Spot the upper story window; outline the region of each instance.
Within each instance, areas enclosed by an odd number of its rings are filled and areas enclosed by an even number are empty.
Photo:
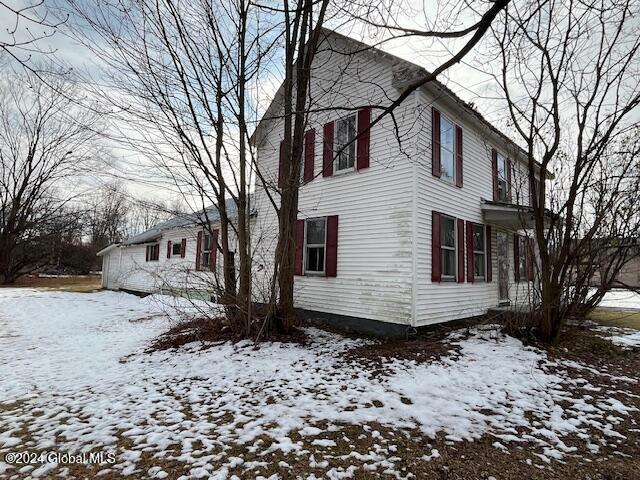
[[[442,215],[441,220],[441,239],[442,271],[442,277],[446,279],[455,279],[456,275],[456,222],[454,218]]]
[[[486,263],[485,254],[486,249],[485,244],[485,230],[483,225],[476,224],[472,224],[472,234],[473,256],[474,279],[485,279],[485,273]]]
[[[451,182],[454,182],[455,176],[455,126],[448,118],[441,114],[440,125],[440,150],[441,172],[441,177]]]
[[[497,165],[498,187],[498,200],[504,202],[508,202],[508,171],[507,160],[502,154],[498,153],[497,156]]]
[[[354,140],[356,136],[356,115],[354,114],[340,119],[335,122],[335,130],[336,128],[334,151],[339,153],[335,163],[335,170],[337,171],[353,169],[355,165],[356,149],[356,143]]]
[[[305,238],[305,256],[306,260],[305,269],[306,273],[315,273],[320,274],[324,273],[325,269],[326,218],[306,219]]]
[[[181,250],[182,244],[180,243],[173,243],[172,246],[172,255],[181,255]]]

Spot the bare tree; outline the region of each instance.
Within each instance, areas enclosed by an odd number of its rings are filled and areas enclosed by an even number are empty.
[[[284,75],[281,112],[277,113],[284,123],[282,181],[278,189],[279,201],[272,200],[273,207],[278,211],[279,229],[275,258],[274,283],[272,304],[278,294],[278,307],[275,313],[276,325],[284,332],[290,331],[295,321],[294,298],[295,227],[298,210],[298,198],[300,183],[300,168],[303,151],[303,138],[309,115],[326,110],[350,110],[355,111],[365,108],[371,109],[372,117],[369,127],[359,131],[354,140],[334,153],[334,162],[348,146],[364,135],[369,135],[369,130],[389,116],[418,89],[435,80],[437,76],[463,59],[485,35],[492,23],[508,4],[510,0],[499,0],[489,4],[485,11],[476,14],[476,8],[466,2],[456,3],[459,12],[466,8],[472,20],[468,26],[453,25],[448,17],[440,22],[436,21],[421,28],[403,26],[399,19],[398,2],[350,3],[338,4],[327,1],[300,0],[295,2],[284,1],[282,9],[284,16],[283,55]],[[407,38],[462,39],[462,46],[430,73],[423,69],[416,69],[410,82],[397,94],[383,91],[380,97],[384,100],[358,105],[341,106],[331,105],[318,105],[309,93],[313,72],[313,60],[320,43],[323,39],[322,30],[328,10],[346,13],[351,20],[378,30],[383,38],[376,46],[401,38]],[[257,173],[265,188],[271,187],[264,183],[264,176]],[[357,54],[371,47],[363,47]]]
[[[35,73],[34,65],[31,61],[33,54],[49,54],[54,52],[50,47],[42,48],[41,41],[51,38],[64,20],[53,20],[48,13],[44,0],[30,0],[23,2],[12,0],[0,0],[0,15],[7,23],[6,31],[0,41],[0,61],[3,56]]]
[[[21,274],[32,270],[40,264],[41,256],[38,248],[31,248],[44,234],[50,224],[68,213],[64,207],[73,197],[70,180],[85,172],[87,166],[101,156],[97,140],[100,123],[94,114],[80,109],[66,96],[61,96],[58,92],[65,91],[81,98],[80,92],[62,76],[50,78],[46,86],[34,73],[4,73],[0,79],[0,283],[11,283]]]
[[[565,317],[575,312],[585,297],[585,288],[594,272],[594,267],[583,268],[607,249],[608,264],[614,266],[628,257],[628,249],[615,247],[618,240],[637,238],[638,219],[636,214],[638,197],[637,143],[629,141],[638,135],[637,113],[640,102],[640,86],[638,78],[640,38],[636,18],[640,12],[637,0],[570,2],[556,0],[541,0],[530,2],[512,2],[505,19],[494,27],[499,71],[497,77],[508,107],[510,122],[526,149],[530,190],[533,196],[534,238],[540,261],[538,274],[541,302],[539,329],[543,340],[553,340],[560,333]],[[540,163],[540,184],[534,180],[538,168],[537,159]]]
[[[235,1],[221,5],[200,1],[177,5],[173,1],[137,2],[124,8],[100,2],[80,2],[70,0],[63,3],[82,20],[84,25],[74,25],[74,31],[85,45],[94,51],[108,68],[100,81],[107,81],[109,88],[99,92],[126,120],[126,140],[163,171],[185,198],[196,198],[203,214],[208,203],[216,204],[220,214],[219,247],[223,260],[222,300],[228,305],[227,316],[248,335],[260,323],[259,333],[274,328],[289,333],[295,321],[293,306],[293,284],[295,249],[295,230],[303,139],[309,114],[336,108],[331,106],[316,107],[309,99],[309,90],[313,60],[323,35],[322,27],[329,8],[334,13],[341,12],[347,3],[304,0],[273,5]],[[264,322],[253,322],[251,289],[252,247],[250,232],[250,198],[248,194],[254,171],[278,213],[278,242],[275,253],[275,267],[268,299],[269,306]],[[283,72],[282,110],[274,114],[284,125],[282,184],[274,189],[258,169],[249,139],[257,111],[252,99],[260,74],[274,75],[278,71]],[[509,0],[501,0],[493,3],[468,26],[455,34],[461,38],[468,36],[459,51],[432,72],[420,71],[399,95],[386,99],[384,104],[350,106],[353,110],[368,107],[376,110],[371,127],[387,117],[414,92],[465,56],[482,37]],[[230,246],[232,238],[237,239],[239,258],[237,269]],[[225,212],[229,197],[235,205],[238,218],[233,218]],[[419,35],[435,37],[449,35],[426,27]],[[419,31],[406,29],[407,35],[417,35]],[[82,27],[89,27],[90,35],[84,33]]]
[[[220,292],[220,301],[227,306],[228,320],[248,335],[250,330],[251,304],[250,205],[249,200],[253,157],[248,143],[249,125],[253,120],[249,87],[269,50],[270,39],[263,40],[263,28],[253,11],[254,5],[240,0],[220,5],[202,0],[180,5],[168,0],[136,2],[125,9],[99,2],[70,2],[60,2],[62,10],[69,9],[80,21],[69,25],[79,40],[96,53],[106,67],[100,82],[109,86],[98,93],[120,112],[114,118],[127,128],[119,138],[130,145],[153,165],[159,183],[170,184],[193,209],[202,212],[201,224],[212,237],[217,234],[216,248],[221,252],[223,266],[222,279],[217,276],[212,289]],[[219,231],[210,222],[207,207],[213,204],[217,207]],[[232,243],[236,244],[239,255],[236,263]],[[226,212],[229,205],[233,205],[233,215]]]

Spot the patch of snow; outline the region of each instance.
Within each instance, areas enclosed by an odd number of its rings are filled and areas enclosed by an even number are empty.
[[[312,445],[323,447],[331,447],[336,446],[336,442],[332,440],[328,439],[316,439],[311,442]]]
[[[551,362],[543,351],[529,347],[490,328],[474,329],[469,337],[456,331],[449,340],[458,347],[455,354],[427,364],[401,360],[388,361],[389,375],[372,375],[364,364],[345,360],[344,352],[371,341],[346,338],[314,328],[307,329],[308,345],[268,343],[256,350],[251,342],[225,343],[206,349],[194,343],[175,350],[143,353],[150,342],[193,304],[183,299],[155,295],[142,299],[128,294],[104,291],[84,294],[33,289],[0,289],[0,433],[0,454],[20,445],[23,428],[27,425],[34,446],[72,452],[105,449],[117,450],[117,463],[108,467],[118,474],[162,478],[167,474],[159,466],[146,471],[139,468],[141,452],[153,452],[154,457],[186,463],[187,477],[229,478],[233,469],[243,468],[243,475],[266,464],[229,456],[234,445],[269,460],[266,455],[279,451],[307,458],[311,468],[329,469],[329,462],[309,454],[308,445],[335,447],[334,440],[304,438],[341,430],[339,425],[377,423],[394,428],[418,428],[429,437],[442,432],[449,441],[474,440],[489,433],[504,441],[531,441],[540,447],[545,462],[573,452],[562,440],[565,435],[587,436],[593,427],[614,440],[622,435],[615,428],[632,408],[589,390],[590,395],[576,396],[565,387],[585,385],[562,372],[569,368],[609,375],[577,362]],[[364,429],[377,443],[368,454],[352,453],[353,458],[373,468],[393,472],[393,458],[383,446],[389,437],[365,425]],[[327,478],[351,478],[357,466],[326,470]],[[116,445],[120,436],[133,446],[126,450]],[[434,448],[422,458],[435,459],[440,455]],[[218,306],[205,302],[194,307],[214,309]],[[292,440],[289,435],[298,432],[303,440]]]
[[[640,309],[640,293],[635,292],[623,289],[612,289],[605,294],[603,299],[599,305],[605,307],[611,307],[625,309]]]
[[[635,332],[622,335],[614,335],[608,338],[613,344],[624,347],[640,347],[640,331],[635,331]]]

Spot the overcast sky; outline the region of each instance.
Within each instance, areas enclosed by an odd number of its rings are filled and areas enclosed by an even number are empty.
[[[490,64],[478,54],[484,51],[481,47],[467,57],[463,63],[455,66],[438,78],[446,84],[463,99],[474,104],[482,114],[504,130],[504,120],[506,116],[502,105],[495,97],[495,81],[485,73]],[[72,65],[79,70],[91,71],[96,69],[97,60],[94,55],[66,35],[63,29],[54,29],[23,21],[18,24],[16,35],[19,41],[31,35],[48,37],[39,42],[38,47],[53,54],[44,56]],[[432,69],[451,56],[451,51],[459,47],[461,43],[449,42],[447,44],[437,41],[409,38],[384,44],[382,48],[396,55],[420,65],[428,69]],[[422,28],[433,18],[452,19],[447,23],[452,29],[470,21],[454,12],[424,10],[427,8],[435,9],[436,2],[425,0],[408,0],[407,5],[413,4],[417,6],[413,11],[407,9],[398,14],[399,23],[405,26],[414,26]],[[168,194],[143,180],[149,176],[143,172],[142,178],[135,173],[140,173],[140,160],[135,154],[117,144],[113,144],[114,154],[121,159],[122,172],[125,176],[138,177],[136,181],[129,181],[130,190],[136,194],[148,196],[164,197]],[[376,42],[372,29],[356,25],[337,15],[332,17],[328,27],[335,28],[341,32],[370,44]],[[0,6],[0,41],[12,40],[9,32],[13,32],[16,22],[15,16],[3,11],[4,7]],[[280,79],[275,75],[261,90],[264,98],[270,98],[280,84]],[[17,7],[27,5],[38,0],[8,0],[8,4]],[[38,53],[34,53],[31,61],[38,61]],[[266,101],[261,106],[266,109]]]

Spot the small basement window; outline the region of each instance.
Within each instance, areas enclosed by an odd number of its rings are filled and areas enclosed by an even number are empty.
[[[305,232],[305,259],[306,257],[305,270],[308,273],[316,273],[320,274],[324,273],[325,267],[325,252],[326,230],[326,218],[306,219]]]
[[[353,169],[355,164],[356,146],[355,138],[356,136],[356,115],[355,114],[342,118],[336,121],[335,152],[340,152],[335,162],[335,169],[338,171]]]
[[[454,218],[442,215],[441,220],[441,243],[442,265],[442,277],[451,280],[455,280],[456,276],[456,222]]]

